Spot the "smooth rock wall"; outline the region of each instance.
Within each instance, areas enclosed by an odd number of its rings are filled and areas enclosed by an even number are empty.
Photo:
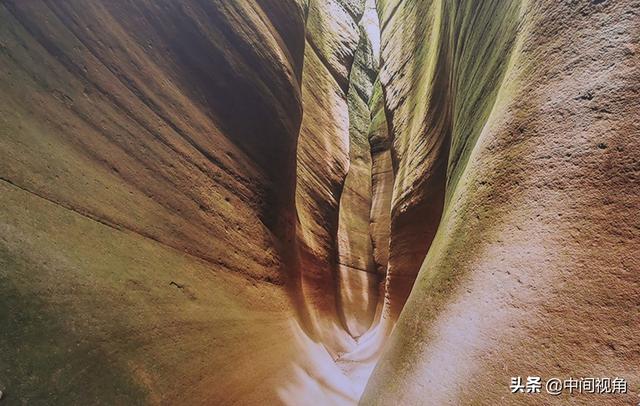
[[[364,3],[360,4],[354,16],[353,3],[336,0],[311,0],[309,4],[304,67],[302,79],[302,89],[304,114],[298,141],[296,204],[298,219],[299,274],[298,301],[302,310],[300,317],[309,335],[325,343],[333,355],[346,351],[353,345],[353,339],[346,333],[342,320],[342,311],[339,307],[338,276],[339,253],[338,248],[339,206],[349,168],[350,134],[350,118],[348,100],[351,73],[360,37],[360,30],[357,23],[364,10]]]

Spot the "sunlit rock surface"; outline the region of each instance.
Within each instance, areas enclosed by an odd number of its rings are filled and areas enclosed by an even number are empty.
[[[376,272],[373,255],[373,246],[370,234],[370,224],[372,201],[372,170],[371,149],[368,136],[371,122],[371,114],[368,103],[371,97],[378,69],[378,62],[375,58],[371,40],[364,26],[361,25],[360,39],[350,77],[350,87],[348,93],[348,100],[350,131],[350,167],[344,182],[339,211],[338,248],[338,259],[339,269],[338,279],[339,305],[343,322],[348,332],[354,337],[359,337],[371,327],[379,301],[379,284],[383,280]],[[375,11],[370,7],[369,12]]]
[[[329,404],[357,402],[375,360],[340,367],[334,360],[356,342],[342,324],[342,310],[338,310],[338,217],[341,192],[349,167],[349,111],[347,99],[354,56],[360,40],[364,3],[269,1],[252,2],[161,1],[157,2],[3,2],[0,6],[0,123],[1,233],[1,354],[0,388],[6,401],[57,404],[228,404],[295,404],[305,398]],[[315,291],[314,274],[331,281],[331,286]],[[357,214],[367,224],[369,205]],[[362,301],[377,301],[360,292]]]
[[[337,0],[312,0],[309,5],[309,14],[307,18],[307,42],[302,80],[304,114],[298,142],[296,205],[298,220],[298,247],[299,261],[297,294],[303,323],[311,337],[324,343],[333,356],[350,350],[354,343],[341,321],[342,312],[339,302],[338,283],[339,251],[337,242],[339,223],[340,201],[350,164],[350,115],[348,101],[349,79],[360,37],[360,31],[346,4]]]
[[[410,216],[412,207],[429,205],[428,198],[422,185],[432,172],[444,178],[444,215],[405,308],[365,391],[361,404],[604,404],[636,404],[639,380],[640,344],[636,332],[640,319],[637,297],[640,291],[639,228],[633,213],[639,208],[638,157],[639,67],[637,54],[640,4],[636,1],[604,2],[410,2],[383,2],[382,50],[387,62],[382,79],[395,128],[421,129],[421,137],[412,137],[410,129],[394,133],[399,167],[394,195],[394,222],[404,223],[399,216]],[[628,395],[533,396],[511,395],[508,387],[511,376],[572,377],[625,377],[630,384]],[[399,237],[397,225],[393,228],[389,271],[393,277],[394,239]],[[425,36],[438,44],[437,52],[420,43]],[[415,41],[405,34],[419,32]],[[413,244],[415,240],[404,238],[402,244]],[[402,68],[403,59],[414,68]]]

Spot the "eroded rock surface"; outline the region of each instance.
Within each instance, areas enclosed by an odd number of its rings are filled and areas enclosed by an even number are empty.
[[[395,133],[400,183],[409,186],[394,191],[394,204],[428,205],[429,196],[414,190],[414,178],[430,179],[429,170],[446,177],[444,215],[407,304],[366,389],[361,404],[573,404],[592,403],[617,405],[637,402],[637,394],[631,389],[627,395],[534,396],[510,395],[508,387],[511,376],[572,377],[625,376],[631,388],[640,383],[637,366],[640,342],[632,332],[640,322],[636,298],[640,288],[640,264],[634,254],[639,246],[638,224],[629,214],[638,209],[638,75],[637,43],[639,2],[635,1],[611,2],[522,2],[404,2],[384,5],[383,55],[388,54],[383,82],[394,125],[421,129],[423,137],[411,138],[406,130]],[[402,63],[419,63],[409,55],[431,55],[402,34],[412,26],[424,37],[440,36],[438,53],[426,57],[418,72],[436,71],[432,80],[418,81]],[[421,93],[450,100],[439,100],[434,111],[428,102],[412,108]],[[449,151],[437,152],[439,140],[449,138]],[[392,230],[391,263],[393,259],[397,228]],[[444,89],[438,69],[447,69]],[[410,174],[401,169],[414,162]],[[392,58],[392,51],[405,56]]]
[[[304,10],[295,1],[66,1],[4,1],[0,6],[0,174],[1,181],[0,262],[0,383],[7,402],[41,404],[171,404],[278,403],[278,382],[294,379],[288,367],[295,357],[294,335],[288,328],[294,315],[285,290],[287,257],[294,250],[296,147],[302,115],[301,85],[304,45]],[[265,378],[264,367],[279,365],[280,372]],[[249,383],[262,380],[270,390]]]
[[[302,81],[304,114],[298,142],[298,158],[296,200],[298,218],[299,268],[298,272],[299,284],[298,292],[302,319],[310,335],[324,342],[333,355],[350,350],[353,342],[341,324],[342,311],[339,307],[338,278],[339,259],[338,238],[340,203],[350,165],[350,115],[348,97],[350,85],[350,76],[360,38],[360,32],[357,22],[351,14],[350,4],[336,0],[310,0],[307,22],[307,45],[305,49],[305,61]],[[357,11],[361,16],[364,4]]]
[[[640,122],[638,43],[640,3],[636,0],[539,2],[527,1],[350,0],[18,1],[0,1],[0,390],[7,404],[383,404],[524,404],[584,402],[618,405],[637,401],[640,310],[640,242],[638,169]],[[630,383],[627,396],[535,397],[508,394],[511,376],[624,377]]]

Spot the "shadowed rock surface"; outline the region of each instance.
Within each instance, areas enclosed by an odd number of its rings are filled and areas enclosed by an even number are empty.
[[[361,0],[116,0],[20,1],[0,1],[0,370],[0,404],[288,404],[350,405],[357,404],[636,404],[640,387],[640,259],[640,182],[639,1],[633,0],[538,2],[529,1]],[[630,385],[627,395],[533,396],[508,393],[511,376],[624,377]]]
[[[287,329],[293,314],[284,288],[287,256],[293,251],[296,145],[302,114],[300,85],[304,47],[304,12],[294,1],[249,2],[171,1],[136,2],[76,1],[65,2],[14,1],[0,3],[0,122],[1,232],[0,379],[6,403],[91,404],[277,402],[279,395],[250,383],[260,380],[274,388],[294,375],[284,367],[292,361],[293,334]],[[280,357],[281,377],[250,365],[275,365]]]

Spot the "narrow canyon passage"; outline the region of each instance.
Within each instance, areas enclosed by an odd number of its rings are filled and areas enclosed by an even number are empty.
[[[344,327],[352,337],[357,338],[363,334],[372,326],[379,302],[379,288],[384,276],[377,273],[375,267],[371,232],[372,212],[372,162],[369,135],[371,124],[371,116],[370,103],[373,91],[373,86],[379,71],[379,24],[374,1],[369,0],[359,23],[360,35],[349,77],[349,88],[347,92],[347,107],[349,111],[349,168],[344,181],[340,198],[337,235],[338,255],[337,295],[339,315]]]
[[[334,387],[328,384],[325,390],[343,392],[341,402],[354,403],[358,399],[381,351],[384,335],[380,328],[385,287],[386,261],[380,251],[389,244],[389,223],[383,211],[389,208],[391,197],[373,176],[374,170],[380,163],[372,157],[371,136],[378,130],[373,121],[373,111],[381,96],[379,89],[374,100],[374,88],[380,69],[380,28],[375,1],[346,3],[320,0],[310,2],[307,17],[308,26],[302,82],[303,117],[298,141],[296,206],[299,220],[297,226],[300,245],[299,285],[294,286],[306,311],[300,315],[305,334],[318,341],[327,353],[326,358],[317,362],[335,362]],[[296,405],[296,396],[289,402]],[[310,389],[297,388],[301,393]],[[378,126],[387,124],[385,119]]]
[[[296,295],[306,311],[298,314],[304,333],[326,350],[346,379],[324,389],[346,391],[348,402],[356,402],[359,398],[409,295],[438,227],[445,204],[447,190],[453,190],[468,158],[468,153],[493,107],[514,47],[520,7],[515,1],[506,7],[498,2],[481,5],[436,3],[424,15],[412,8],[403,8],[400,16],[386,14],[392,5],[372,1],[351,3],[326,0],[309,2],[302,88],[303,115],[297,153],[296,209],[298,216],[297,229],[300,257]],[[411,41],[407,34],[407,27],[423,28],[425,41]],[[434,25],[421,25],[419,18],[431,16]],[[387,32],[381,33],[380,16],[386,18]],[[421,65],[420,57],[428,62],[422,69],[405,65]],[[380,49],[381,39],[386,39],[386,48]],[[401,24],[393,24],[394,19],[403,19]],[[423,87],[424,94],[415,93]]]
[[[640,390],[640,304],[639,168],[640,130],[639,0],[571,1],[482,0],[2,0],[0,10],[0,405],[440,405],[635,404]],[[544,377],[616,376],[626,378],[630,390],[620,396],[509,394],[510,378],[535,374]]]
[[[385,273],[379,275],[374,267],[374,257],[370,226],[372,201],[372,162],[369,138],[371,115],[369,104],[379,69],[379,26],[374,1],[363,2],[352,17],[344,8],[342,14],[334,12],[339,5],[318,1],[310,8],[306,23],[318,29],[308,34],[306,64],[303,73],[303,116],[301,134],[298,140],[298,185],[296,201],[300,221],[298,225],[302,244],[301,283],[305,300],[314,300],[313,291],[326,303],[310,304],[316,323],[329,322],[349,334],[347,343],[337,345],[333,352],[344,352],[345,346],[370,328],[379,303],[378,292]],[[323,93],[304,84],[318,81],[334,87],[331,92]],[[335,160],[335,166],[318,165],[317,154],[325,154]],[[338,67],[331,67],[342,53],[350,56]],[[341,36],[350,40],[341,48],[334,48]],[[328,110],[319,111],[318,97],[329,106]],[[319,256],[324,260],[305,262],[306,258]],[[320,326],[317,327],[330,335],[332,327]],[[331,192],[327,195],[318,194],[318,188]],[[305,221],[307,215],[315,216],[313,221]],[[327,144],[318,144],[318,140],[329,140]],[[309,234],[315,226],[319,231]],[[319,121],[324,127],[316,126]],[[335,177],[326,176],[333,172]],[[318,53],[318,60],[312,57]]]

